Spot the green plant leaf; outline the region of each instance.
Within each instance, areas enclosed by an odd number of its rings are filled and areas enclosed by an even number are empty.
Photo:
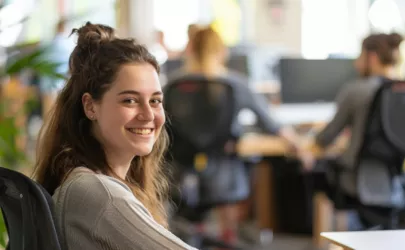
[[[38,74],[38,75],[45,76],[53,78],[61,79],[65,79],[65,75],[57,73],[57,69],[62,63],[50,62],[46,60],[46,53],[48,52],[48,48],[44,47],[36,49],[33,52],[19,56],[16,56],[16,58],[11,60],[6,66],[3,70],[0,76],[15,75],[20,73],[24,70],[28,69],[32,70]]]
[[[1,210],[0,211],[0,245],[4,250],[6,247],[6,239],[7,231],[5,223]]]

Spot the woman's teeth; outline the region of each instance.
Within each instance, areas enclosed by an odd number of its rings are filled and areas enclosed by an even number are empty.
[[[129,129],[130,131],[137,134],[146,135],[151,133],[152,131],[152,129]]]

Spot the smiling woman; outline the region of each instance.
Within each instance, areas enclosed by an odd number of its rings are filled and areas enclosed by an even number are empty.
[[[110,88],[104,95],[102,101],[94,100],[90,93],[85,93],[82,98],[85,115],[91,120],[96,121],[93,125],[93,134],[98,141],[104,141],[103,146],[106,153],[109,164],[115,171],[121,179],[125,180],[130,164],[134,156],[145,156],[150,153],[161,132],[165,120],[165,116],[162,104],[162,94],[160,90],[160,85],[156,68],[150,64],[146,63],[140,64],[133,63],[123,65],[120,69],[114,82]]]
[[[166,131],[164,130],[165,116],[162,104],[162,94],[158,76],[159,68],[155,58],[142,46],[130,39],[118,39],[111,27],[89,23],[73,32],[78,35],[78,43],[71,55],[69,64],[71,76],[58,98],[54,107],[40,134],[35,175],[36,179],[53,197],[56,203],[56,216],[66,249],[109,249],[113,250],[126,249],[193,249],[168,231],[163,203],[166,198],[167,183],[162,170],[163,155],[168,143]]]

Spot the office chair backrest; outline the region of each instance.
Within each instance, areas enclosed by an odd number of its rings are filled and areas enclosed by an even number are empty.
[[[405,116],[404,112],[405,104],[405,81],[397,81],[386,87],[382,93],[382,122],[383,128],[387,137],[392,144],[403,154],[405,154]]]
[[[175,138],[173,150],[184,152],[181,155],[187,158],[192,157],[197,153],[216,154],[222,154],[227,141],[232,137],[231,132],[231,128],[235,115],[235,101],[232,87],[224,80],[220,79],[210,80],[203,77],[195,77],[191,76],[180,79],[168,84],[165,94],[165,106],[169,119],[169,129]]]
[[[171,146],[168,152],[170,161],[174,167],[172,177],[182,191],[180,194],[174,187],[172,198],[176,203],[185,203],[194,210],[198,207],[200,211],[207,210],[220,204],[224,204],[242,200],[246,197],[249,191],[249,185],[244,180],[246,174],[243,167],[236,166],[243,164],[234,153],[225,150],[225,145],[229,142],[237,139],[232,134],[232,124],[236,115],[235,98],[232,85],[228,84],[226,79],[217,79],[211,80],[201,76],[187,76],[167,84],[165,91],[165,107],[170,120],[168,130],[171,137]],[[205,213],[199,212],[200,216]]]
[[[402,167],[405,155],[405,133],[403,129],[405,126],[405,94],[405,86],[403,82],[382,79],[383,83],[377,92],[371,106],[370,105],[368,120],[366,124],[365,134],[363,144],[358,157],[357,171],[358,181],[358,193],[360,201],[365,205],[387,207],[396,207],[401,208],[405,206],[405,195],[403,183]]]
[[[62,249],[59,241],[57,229],[56,229],[52,212],[53,208],[53,203],[49,194],[37,183],[22,174],[12,170],[0,167],[0,207],[2,211],[9,237],[9,241],[8,250],[58,250]]]

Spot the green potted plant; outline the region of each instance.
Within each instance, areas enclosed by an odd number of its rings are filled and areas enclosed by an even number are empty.
[[[19,166],[27,165],[27,160],[26,153],[18,144],[18,136],[22,134],[25,127],[17,126],[16,113],[11,114],[7,114],[13,104],[11,99],[9,100],[3,96],[0,100],[0,166],[16,170],[19,170]],[[16,76],[25,71],[30,71],[40,76],[45,76],[55,78],[64,78],[64,76],[57,73],[57,68],[60,64],[47,61],[45,57],[46,52],[46,48],[39,48],[27,54],[21,55],[9,61],[0,71],[0,79],[5,79]],[[4,221],[0,212],[0,250],[1,247],[5,248],[7,240],[7,233]],[[34,108],[38,103],[38,101],[32,98],[28,98],[24,102],[23,108],[17,111],[27,113]],[[21,45],[17,48],[21,49]]]

